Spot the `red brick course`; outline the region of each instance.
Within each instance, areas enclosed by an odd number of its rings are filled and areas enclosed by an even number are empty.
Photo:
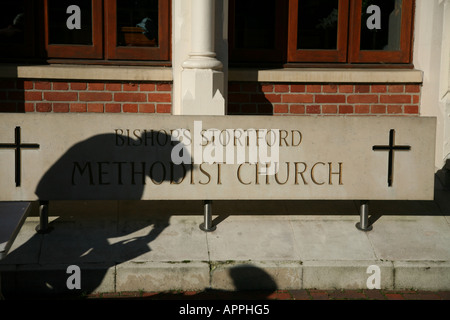
[[[0,79],[0,112],[53,112],[58,113],[81,112],[104,113],[172,113],[172,83],[162,82],[142,82],[94,81],[78,81],[11,79]]]
[[[178,291],[158,292],[126,292],[91,294],[86,297],[89,299],[100,299],[105,298],[109,299],[122,298],[134,298],[163,300],[167,299],[192,300],[217,299],[215,300],[227,299],[256,299],[279,300],[450,300],[450,292],[444,292],[440,291],[432,292],[423,291],[403,290],[390,291],[386,290],[327,290],[305,289],[303,290],[277,290],[268,292],[262,291],[245,291],[239,292],[214,290],[200,291],[190,291],[182,292]]]
[[[350,115],[419,115],[420,109],[421,84],[304,84],[282,83],[259,83],[231,82],[228,88],[228,115],[256,114],[291,115],[337,115],[341,114]],[[271,106],[271,110],[266,107]]]
[[[319,84],[285,83],[263,83],[231,82],[228,88],[228,114],[303,115],[397,115],[417,116],[420,112],[421,84]],[[63,113],[67,112],[122,113],[172,113],[172,84],[164,82],[126,82],[110,81],[104,82],[27,80],[29,79],[1,79],[0,84],[0,112],[52,112]]]

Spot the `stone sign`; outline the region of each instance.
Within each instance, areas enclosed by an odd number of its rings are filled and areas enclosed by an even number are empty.
[[[250,199],[396,200],[432,200],[434,190],[435,118],[417,117],[286,117],[260,116],[164,116],[88,114],[3,114],[0,118],[0,200],[78,200],[189,199],[195,200]]]

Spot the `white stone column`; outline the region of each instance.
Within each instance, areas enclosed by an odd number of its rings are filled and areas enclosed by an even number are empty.
[[[432,116],[437,118],[436,147],[436,170],[442,169],[447,159],[450,159],[450,28],[450,0],[438,1],[417,0],[416,3],[414,29],[414,51],[413,56],[415,68],[424,72],[424,78],[421,96],[420,110],[421,116]]]
[[[181,82],[181,114],[188,115],[225,115],[225,109],[224,89],[225,87],[224,74],[222,70],[223,65],[216,57],[214,41],[215,37],[215,0],[191,0],[191,34],[189,58],[182,63]]]
[[[183,63],[183,69],[207,69],[220,70],[223,66],[221,62],[217,60],[214,45],[214,38],[215,34],[214,19],[215,12],[214,7],[214,0],[192,0],[191,6],[192,10],[191,19],[191,50],[189,59]]]

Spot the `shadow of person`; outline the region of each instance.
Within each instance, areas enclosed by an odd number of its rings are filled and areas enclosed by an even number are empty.
[[[230,277],[232,281],[234,290],[208,289],[194,293],[176,291],[172,292],[164,292],[141,296],[131,296],[120,299],[137,300],[260,300],[271,299],[271,295],[275,293],[278,289],[276,282],[266,271],[256,266],[249,264],[242,264],[231,267],[228,271]],[[254,309],[247,312],[254,314],[258,314],[265,311]],[[107,300],[116,298],[105,297],[106,301]],[[223,314],[227,314],[225,310]]]
[[[234,285],[237,291],[254,290],[263,290],[271,293],[277,290],[277,285],[271,276],[267,272],[262,269],[255,266],[249,265],[239,265],[230,269],[230,276],[233,280]]]
[[[443,215],[450,216],[450,159],[447,159],[442,169],[441,169],[436,172],[435,195],[435,201],[439,207]]]
[[[232,280],[234,289],[232,290],[208,289],[193,295],[182,297],[188,299],[222,300],[261,300],[268,299],[278,288],[277,284],[273,278],[264,270],[256,266],[249,264],[242,264],[231,267],[229,270],[229,275]],[[170,298],[167,295],[152,297],[153,298]]]
[[[103,134],[92,137],[73,146],[44,174],[37,187],[35,192],[40,200],[138,200],[142,198],[144,188],[154,190],[165,181],[172,183],[180,183],[186,176],[187,172],[191,170],[190,164],[183,164],[175,165],[171,160],[173,149],[181,142],[171,141],[171,137],[165,133],[150,131],[136,139],[119,134]],[[188,152],[186,148],[181,148],[181,153]]]
[[[120,134],[100,134],[73,145],[58,159],[42,177],[37,186],[35,192],[40,201],[50,201],[50,215],[58,216],[58,208],[52,213],[52,202],[74,204],[73,200],[83,200],[79,206],[81,211],[76,212],[71,219],[58,218],[52,222],[53,231],[47,234],[34,234],[32,238],[12,252],[3,260],[2,264],[15,264],[19,256],[29,254],[38,242],[40,253],[35,263],[46,267],[31,275],[25,291],[31,293],[69,296],[92,293],[101,284],[107,272],[118,263],[132,260],[151,250],[150,243],[160,235],[169,224],[169,215],[163,214],[156,217],[146,217],[140,221],[123,222],[114,221],[112,226],[110,220],[94,219],[83,213],[83,209],[91,215],[95,215],[96,211],[84,205],[95,202],[100,212],[109,209],[108,205],[118,200],[141,200],[145,191],[146,199],[151,199],[153,193],[163,184],[181,184],[191,169],[191,164],[175,165],[172,161],[172,154],[174,150],[180,153],[188,152],[184,146],[174,149],[180,142],[171,140],[171,136],[163,132],[150,131],[134,138]],[[71,290],[66,286],[69,275],[62,266],[79,265],[82,274],[80,290]],[[11,290],[14,296],[20,296],[24,289],[19,286]],[[125,212],[121,212],[121,216],[131,217]],[[15,278],[24,274],[13,273]],[[53,254],[43,252],[44,247]],[[103,202],[85,200],[109,200]],[[15,286],[16,280],[8,282]],[[102,210],[102,202],[107,209]]]

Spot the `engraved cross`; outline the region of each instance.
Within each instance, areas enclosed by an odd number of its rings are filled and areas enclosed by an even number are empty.
[[[0,143],[0,149],[15,149],[15,177],[16,187],[19,187],[21,184],[21,149],[39,149],[39,144],[31,144],[21,143],[21,128],[16,126],[15,131],[15,142],[13,143]]]
[[[391,128],[389,138],[389,145],[383,145],[373,146],[373,151],[387,151],[389,152],[388,159],[388,187],[392,187],[393,182],[394,160],[394,152],[397,151],[409,151],[411,150],[411,146],[407,145],[395,145],[395,130]]]

